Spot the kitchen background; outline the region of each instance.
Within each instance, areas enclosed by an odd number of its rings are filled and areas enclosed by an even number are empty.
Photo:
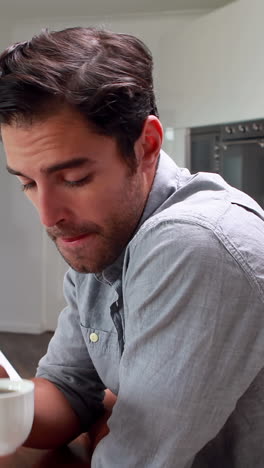
[[[45,2],[33,0],[9,0],[1,2],[0,33],[0,51],[12,42],[29,39],[42,28],[57,29],[73,26],[103,25],[115,31],[131,33],[144,40],[153,53],[155,67],[154,74],[159,109],[166,136],[164,147],[181,167],[186,164],[186,144],[190,127],[261,118],[264,113],[264,64],[263,55],[264,33],[263,25],[264,9],[264,0],[238,0],[234,1],[214,0],[146,0],[123,3],[117,0],[97,0],[93,2],[86,0],[45,0]],[[55,328],[58,315],[64,304],[62,289],[62,280],[66,267],[40,225],[37,215],[22,193],[16,180],[6,173],[3,150],[0,144],[0,212],[1,216],[0,231],[1,240],[0,247],[0,331],[38,333]]]

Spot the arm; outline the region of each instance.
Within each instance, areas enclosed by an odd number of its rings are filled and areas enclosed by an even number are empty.
[[[35,393],[35,417],[32,432],[26,444],[32,447],[52,448],[68,442],[74,438],[80,433],[88,431],[92,424],[102,415],[104,410],[103,401],[105,388],[91,361],[81,329],[74,278],[70,271],[65,275],[64,288],[65,295],[68,305],[60,315],[55,333],[49,344],[47,354],[40,360],[35,381],[36,386]]]
[[[78,436],[81,432],[80,423],[72,408],[63,394],[54,384],[43,378],[34,378],[33,380],[35,384],[35,409],[33,426],[29,437],[24,445],[36,448],[54,448],[69,442]]]
[[[106,436],[109,432],[108,421],[111,414],[114,406],[116,402],[117,398],[108,388],[105,392],[104,405],[105,411],[103,416],[92,426],[89,432],[90,441],[91,445],[91,451],[93,452],[100,440]]]
[[[264,358],[263,342],[264,326],[263,305],[243,270],[210,230],[195,224],[165,222],[162,230],[143,232],[143,238],[130,248],[130,261],[123,286],[124,298],[125,345],[120,364],[120,384],[117,402],[108,423],[111,432],[98,444],[93,456],[92,466],[113,468],[123,463],[128,468],[143,466],[147,468],[184,468],[191,465],[194,458],[201,448],[219,432],[234,409],[238,400],[263,366]]]
[[[34,378],[35,388],[35,410],[33,426],[29,437],[23,445],[40,449],[45,447],[54,448],[66,444],[77,437],[81,432],[80,422],[64,395],[57,388],[54,384],[45,379],[39,378]],[[103,416],[94,424],[89,432],[91,443],[92,450],[109,431],[107,421],[110,415],[116,400],[115,394],[106,389],[104,401],[105,412]]]

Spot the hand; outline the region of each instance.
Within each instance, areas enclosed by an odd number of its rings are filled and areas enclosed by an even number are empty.
[[[89,432],[89,436],[91,445],[91,450],[93,451],[102,438],[106,436],[109,432],[109,428],[107,424],[108,419],[111,415],[112,410],[117,398],[109,389],[106,389],[105,392],[104,404],[105,408],[105,412],[103,416],[93,425]]]
[[[104,437],[109,433],[109,429],[107,423],[107,421],[111,414],[108,410],[105,410],[105,414],[95,423],[93,425],[90,430],[88,434],[89,435],[91,451],[93,452],[97,445],[103,437]]]
[[[5,369],[1,366],[0,367],[0,378],[7,378],[9,377]]]

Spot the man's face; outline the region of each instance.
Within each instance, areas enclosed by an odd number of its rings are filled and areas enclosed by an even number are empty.
[[[42,223],[63,257],[76,270],[84,273],[101,271],[117,258],[130,239],[142,214],[148,193],[140,163],[133,174],[121,157],[114,139],[94,133],[80,115],[69,109],[64,110],[40,123],[34,123],[30,126],[2,125],[2,135],[9,171],[17,175],[27,196],[37,208]]]

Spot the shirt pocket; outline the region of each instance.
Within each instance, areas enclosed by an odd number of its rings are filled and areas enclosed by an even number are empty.
[[[95,328],[86,327],[81,324],[81,329],[90,357],[97,372],[105,386],[110,389],[113,393],[117,394],[119,386],[119,373],[120,353],[117,333],[113,331],[109,332]]]

